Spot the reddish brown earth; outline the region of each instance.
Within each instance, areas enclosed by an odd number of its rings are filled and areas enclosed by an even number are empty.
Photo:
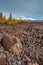
[[[0,24],[0,65],[43,65],[43,22],[24,22],[26,23],[22,22],[14,25],[3,24]]]

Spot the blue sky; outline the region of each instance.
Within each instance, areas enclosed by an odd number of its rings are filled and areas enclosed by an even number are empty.
[[[0,0],[0,13],[2,11],[4,15],[6,15],[8,18],[10,11],[12,13],[13,17],[17,17],[21,16],[21,15],[26,17],[29,18],[31,17],[37,19],[43,20],[43,0]]]

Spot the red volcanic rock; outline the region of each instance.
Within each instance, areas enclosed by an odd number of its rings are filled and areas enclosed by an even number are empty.
[[[15,37],[7,34],[7,35],[4,36],[2,40],[2,45],[4,46],[5,50],[9,50],[10,47],[16,43],[17,43],[17,41]]]
[[[6,57],[4,53],[0,53],[0,65],[6,65]]]
[[[7,50],[8,50],[14,53],[14,52],[18,54],[21,52],[22,46],[22,45],[19,39],[16,37],[12,35],[5,35],[2,41],[2,44],[6,51]]]

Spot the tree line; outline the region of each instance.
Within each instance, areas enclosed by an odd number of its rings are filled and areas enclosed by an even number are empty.
[[[18,20],[14,18],[13,20],[12,15],[10,12],[10,15],[8,19],[7,20],[5,15],[4,17],[2,11],[0,14],[0,23],[12,24],[15,24],[21,22],[25,22],[25,20]]]

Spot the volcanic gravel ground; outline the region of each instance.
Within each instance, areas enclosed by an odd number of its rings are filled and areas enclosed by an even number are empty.
[[[0,65],[43,65],[43,22],[27,22],[23,23],[24,22],[13,25],[4,24],[0,24]]]

